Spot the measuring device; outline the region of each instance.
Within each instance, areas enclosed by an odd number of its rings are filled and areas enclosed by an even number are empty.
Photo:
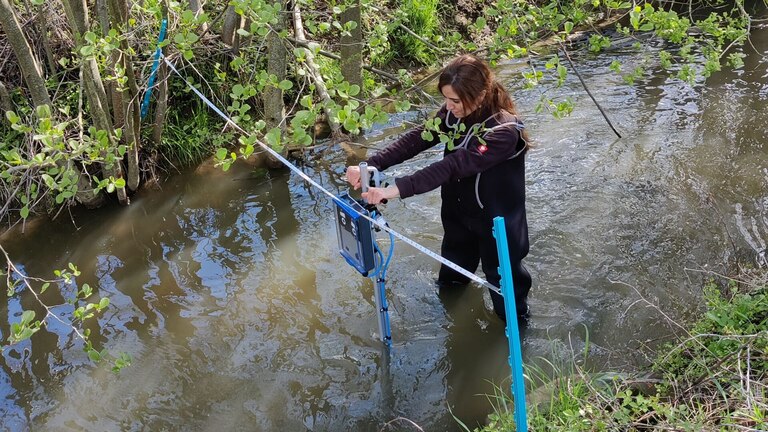
[[[386,226],[386,222],[376,206],[368,203],[363,199],[357,200],[353,198],[346,192],[333,199],[336,206],[337,235],[340,253],[348,263],[364,276],[375,278],[374,289],[375,304],[378,312],[378,325],[380,338],[387,346],[391,346],[391,333],[385,287],[385,275],[392,256],[394,245],[394,236],[390,233],[391,246],[386,260],[376,242],[375,232],[381,230],[377,225]],[[365,161],[359,164],[362,192],[367,192],[369,187],[381,187],[380,172],[374,167],[369,167]],[[370,222],[375,220],[376,224]]]

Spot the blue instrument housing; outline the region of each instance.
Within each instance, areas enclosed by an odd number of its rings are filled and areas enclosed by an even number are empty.
[[[350,197],[348,193],[344,193],[334,200],[336,207],[337,234],[339,243],[340,253],[348,263],[364,276],[368,276],[369,272],[375,268],[374,245],[373,231],[370,221],[361,215],[370,216],[370,212],[363,207],[359,202]]]

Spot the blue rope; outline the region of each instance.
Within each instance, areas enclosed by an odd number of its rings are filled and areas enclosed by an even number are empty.
[[[144,98],[142,102],[140,115],[141,119],[145,118],[149,110],[150,99],[158,68],[162,49],[159,45],[164,41],[166,33],[167,23],[167,19],[162,19],[161,27],[158,39],[158,46],[156,50],[150,76]]]

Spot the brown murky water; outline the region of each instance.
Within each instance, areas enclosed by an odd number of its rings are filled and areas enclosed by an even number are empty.
[[[377,341],[372,282],[351,269],[337,253],[331,202],[287,170],[258,175],[244,166],[227,173],[203,169],[176,174],[158,191],[140,192],[130,207],[81,212],[6,235],[1,243],[27,275],[45,276],[73,261],[83,273],[76,281],[92,285],[113,304],[92,326],[96,346],[133,355],[133,365],[117,375],[88,361],[79,342],[54,321],[28,341],[4,350],[0,362],[0,418],[4,429],[20,430],[377,431],[400,416],[431,432],[460,429],[452,414],[473,426],[492,409],[485,396],[499,386],[509,391],[506,338],[481,289],[471,288],[451,296],[438,296],[432,283],[439,264],[400,242],[387,275],[394,345],[388,360]],[[614,58],[631,63],[640,57],[617,45],[609,56],[576,58],[582,73],[624,137],[618,141],[574,78],[559,92],[576,100],[576,113],[563,121],[532,112],[539,93],[520,91],[520,63],[501,64],[499,75],[513,90],[538,148],[528,156],[528,202],[532,252],[526,262],[535,279],[531,302],[532,319],[522,334],[525,362],[538,365],[541,357],[556,362],[584,349],[588,334],[592,367],[623,369],[645,364],[642,347],[671,332],[660,313],[637,300],[648,299],[679,320],[698,310],[699,287],[709,271],[724,272],[724,263],[734,257],[759,263],[768,238],[768,153],[765,120],[768,116],[767,28],[756,28],[744,69],[717,74],[693,87],[660,75],[628,88],[607,67]],[[439,194],[435,192],[386,205],[382,210],[392,227],[437,252],[440,243]],[[302,169],[334,192],[343,190],[344,157],[330,156],[302,165]],[[28,293],[8,299],[0,308],[0,335],[4,340],[23,308],[35,307]],[[395,138],[396,126],[412,112],[367,135],[367,143],[381,147]],[[387,173],[390,177],[423,166],[440,155],[433,151]],[[73,309],[51,290],[46,299],[57,313],[69,318]],[[416,430],[400,420],[398,430]]]

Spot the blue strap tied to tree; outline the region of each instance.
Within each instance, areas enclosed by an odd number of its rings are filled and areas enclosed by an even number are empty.
[[[167,19],[162,19],[161,27],[158,39],[158,46],[156,50],[150,76],[144,98],[142,102],[140,115],[141,119],[145,118],[149,110],[150,99],[156,76],[162,49],[160,45],[165,39],[167,24]]]
[[[495,216],[493,232],[496,242],[500,265],[499,270],[501,277],[501,289],[504,302],[506,318],[506,334],[508,339],[510,355],[509,362],[512,374],[512,382],[511,386],[514,405],[514,418],[517,432],[527,432],[527,426],[525,392],[522,363],[521,347],[516,310],[516,303],[514,293],[514,284],[512,274],[504,218]]]

